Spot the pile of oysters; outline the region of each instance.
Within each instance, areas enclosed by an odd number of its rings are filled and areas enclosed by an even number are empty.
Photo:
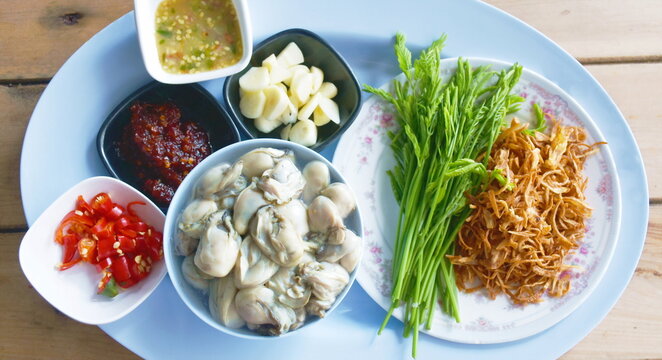
[[[356,209],[356,200],[348,185],[341,183],[330,183],[330,170],[322,161],[311,161],[300,171],[292,152],[271,148],[258,148],[247,153],[232,165],[225,163],[208,170],[197,182],[194,197],[179,217],[176,250],[179,255],[186,256],[182,264],[182,272],[187,282],[196,289],[208,294],[210,312],[215,319],[227,327],[238,328],[245,326],[263,335],[279,335],[301,327],[309,315],[322,317],[349,283],[350,275],[359,262],[363,240],[344,226],[344,219]]]

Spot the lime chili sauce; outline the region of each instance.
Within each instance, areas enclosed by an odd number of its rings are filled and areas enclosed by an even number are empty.
[[[156,39],[159,58],[164,70],[170,73],[195,73],[213,70],[230,66],[238,62],[243,54],[243,50],[240,27],[235,8],[232,0],[165,0],[160,3],[156,12]]]

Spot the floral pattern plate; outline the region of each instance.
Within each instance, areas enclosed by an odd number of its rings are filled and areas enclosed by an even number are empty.
[[[590,294],[600,281],[608,266],[617,242],[620,224],[620,191],[614,162],[608,145],[602,145],[599,152],[586,160],[584,173],[589,179],[586,191],[587,201],[593,209],[592,217],[587,221],[586,236],[580,248],[568,255],[565,262],[579,267],[573,271],[572,290],[562,298],[545,297],[542,303],[523,306],[513,305],[505,295],[491,300],[482,292],[459,295],[461,323],[457,323],[439,309],[435,313],[432,329],[425,332],[434,337],[462,343],[483,344],[513,341],[536,334],[552,326],[573,312]],[[392,194],[386,171],[395,165],[387,132],[397,127],[393,107],[373,95],[365,102],[353,126],[342,136],[333,160],[334,164],[346,178],[355,193],[363,215],[365,242],[364,255],[357,279],[366,292],[386,311],[390,305],[392,244],[394,240],[398,206]],[[532,105],[537,102],[546,113],[550,113],[565,124],[583,126],[588,132],[588,143],[603,141],[603,136],[588,115],[572,98],[556,85],[534,72],[525,69],[515,91],[526,100],[519,112],[512,115],[527,122],[533,119]],[[494,70],[507,69],[511,64],[488,59],[468,58],[473,66],[490,65]],[[442,76],[448,77],[456,68],[457,58],[442,60]],[[402,319],[402,308],[393,313],[396,318]],[[403,80],[402,74],[394,80]],[[388,90],[391,84],[382,87]]]

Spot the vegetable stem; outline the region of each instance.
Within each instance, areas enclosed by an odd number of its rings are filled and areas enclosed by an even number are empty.
[[[470,213],[465,194],[477,191],[489,176],[500,176],[486,171],[487,157],[499,133],[507,112],[517,109],[523,99],[510,93],[521,75],[521,66],[515,64],[509,69],[496,72],[484,66],[474,68],[464,59],[458,59],[456,72],[448,79],[441,79],[440,54],[446,39],[445,34],[436,40],[413,63],[411,52],[406,48],[404,35],[397,33],[394,47],[399,66],[405,76],[404,81],[394,81],[392,93],[365,85],[364,90],[379,96],[394,106],[399,128],[389,134],[396,164],[388,173],[396,200],[400,206],[396,230],[392,274],[391,305],[378,332],[383,331],[395,309],[404,304],[404,337],[413,332],[412,356],[416,356],[419,326],[431,329],[436,304],[440,303],[444,311],[459,322],[460,318],[453,267],[446,256],[454,252],[456,235]]]

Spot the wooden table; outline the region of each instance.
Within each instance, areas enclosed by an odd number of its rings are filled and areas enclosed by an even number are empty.
[[[633,278],[621,299],[603,322],[563,358],[570,359],[639,359],[662,358],[662,160],[662,23],[662,0],[488,0],[491,4],[512,14],[535,27],[575,56],[598,80],[614,99],[629,122],[642,151],[648,176],[651,208],[648,234],[644,251]],[[80,324],[57,312],[30,287],[18,264],[18,246],[27,226],[23,215],[19,189],[19,161],[23,136],[35,103],[55,72],[72,53],[94,34],[114,20],[132,9],[132,0],[64,0],[60,1],[4,0],[0,13],[0,194],[0,326],[0,358],[101,358],[132,359],[137,357],[96,327]]]

